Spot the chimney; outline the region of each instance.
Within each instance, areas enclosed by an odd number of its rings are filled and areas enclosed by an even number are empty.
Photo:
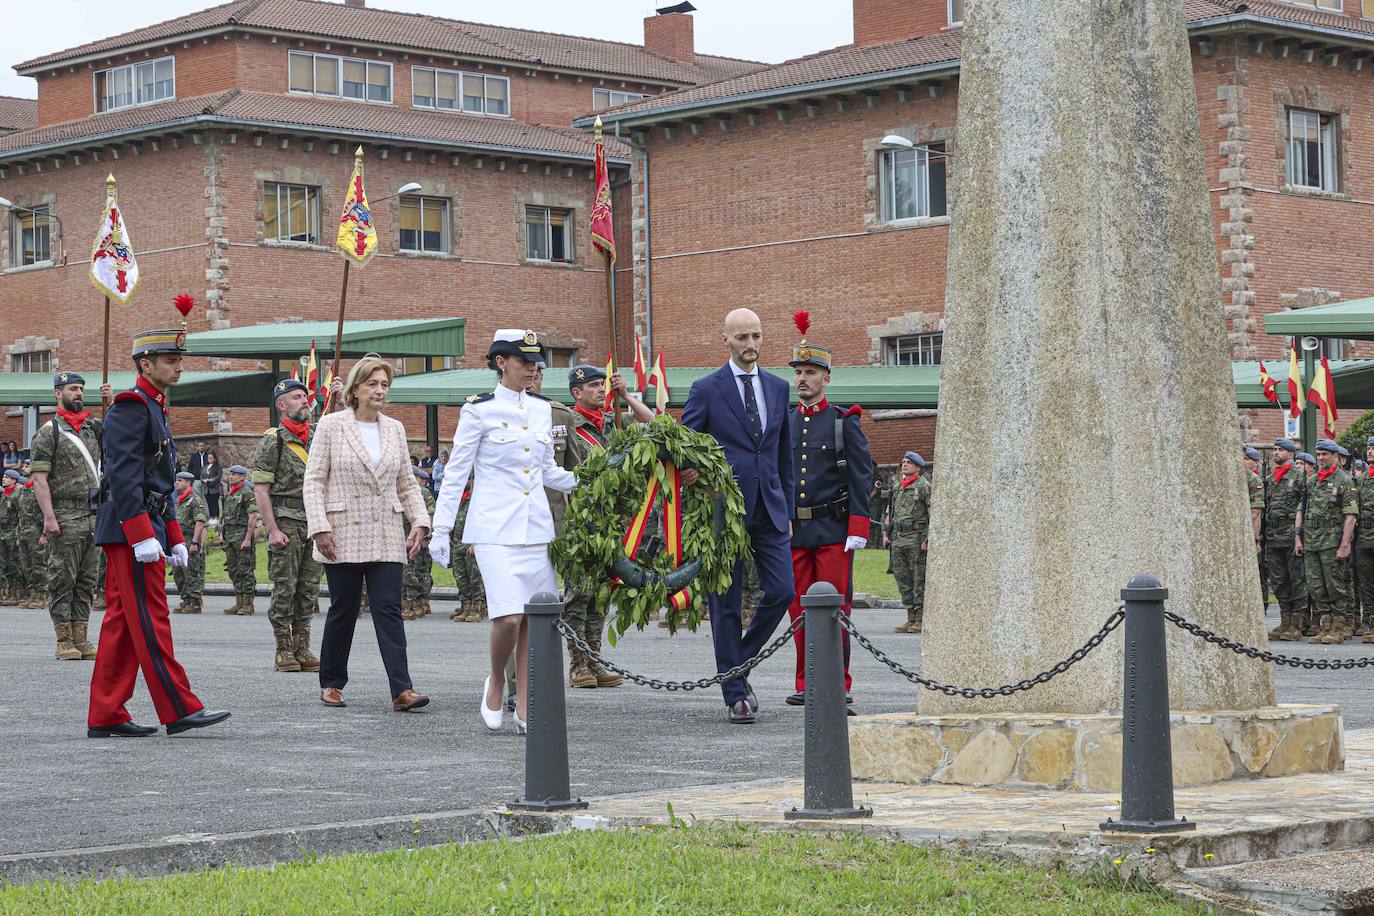
[[[853,0],[854,45],[865,46],[889,43],[938,33],[950,26],[950,0]],[[961,12],[965,0],[954,0],[953,6]]]
[[[689,12],[662,12],[644,19],[644,46],[648,50],[685,63],[695,63],[693,19]]]
[[[366,5],[366,0],[344,0],[346,6],[356,8],[364,8]]]

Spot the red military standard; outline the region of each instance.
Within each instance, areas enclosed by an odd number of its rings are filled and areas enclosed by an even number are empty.
[[[171,503],[176,457],[166,409],[166,390],[180,379],[185,332],[174,329],[146,332],[134,337],[133,358],[139,376],[135,387],[118,395],[105,420],[103,446],[104,470],[95,538],[107,561],[107,604],[91,684],[88,723],[88,737],[140,737],[156,733],[156,727],[136,725],[124,705],[131,696],[140,669],[159,717],[169,735],[221,722],[230,712],[207,710],[189,687],[185,672],[174,656],[165,587],[166,562],[185,566],[189,555]]]
[[[830,405],[825,394],[831,377],[832,351],[804,340],[810,323],[808,313],[800,310],[793,317],[804,339],[793,348],[792,366],[799,403],[789,415],[796,477],[796,515],[793,521],[792,556],[796,594],[788,612],[793,621],[803,614],[800,600],[813,583],[827,581],[845,598],[844,609],[848,613],[852,598],[852,570],[854,553],[866,546],[870,523],[870,494],[874,470],[858,404],[845,409]],[[790,705],[805,704],[805,649],[804,630],[794,636],[796,651],[795,693],[785,700]],[[847,699],[852,702],[848,636],[844,633],[845,686]]]

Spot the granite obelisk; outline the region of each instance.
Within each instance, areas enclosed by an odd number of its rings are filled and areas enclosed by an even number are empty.
[[[1168,608],[1251,645],[1265,642],[1234,395],[1183,0],[969,0],[961,68],[949,280],[928,583],[924,671],[942,680],[992,686],[1034,674],[1069,654],[1103,624],[1129,577],[1144,570],[1159,576],[1170,591]],[[1169,628],[1170,702],[1174,710],[1253,709],[1275,703],[1269,668]],[[921,694],[919,712],[1094,712],[1121,708],[1122,640],[1117,635],[1070,672],[1034,690],[991,701]]]

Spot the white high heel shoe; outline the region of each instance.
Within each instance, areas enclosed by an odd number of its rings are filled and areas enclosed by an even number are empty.
[[[503,703],[498,703],[497,709],[493,710],[486,707],[485,698],[489,689],[490,677],[489,675],[484,682],[480,705],[481,718],[484,724],[489,730],[496,731],[501,730],[503,719]]]

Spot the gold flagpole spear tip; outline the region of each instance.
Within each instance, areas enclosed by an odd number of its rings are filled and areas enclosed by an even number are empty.
[[[112,173],[108,173],[106,180],[107,187],[112,191],[116,184],[116,180]]]
[[[359,159],[363,158],[364,154],[363,148],[360,144],[355,151],[355,157]]]
[[[599,115],[598,115],[595,120],[594,126],[596,139],[600,140],[603,128],[603,123]]]

